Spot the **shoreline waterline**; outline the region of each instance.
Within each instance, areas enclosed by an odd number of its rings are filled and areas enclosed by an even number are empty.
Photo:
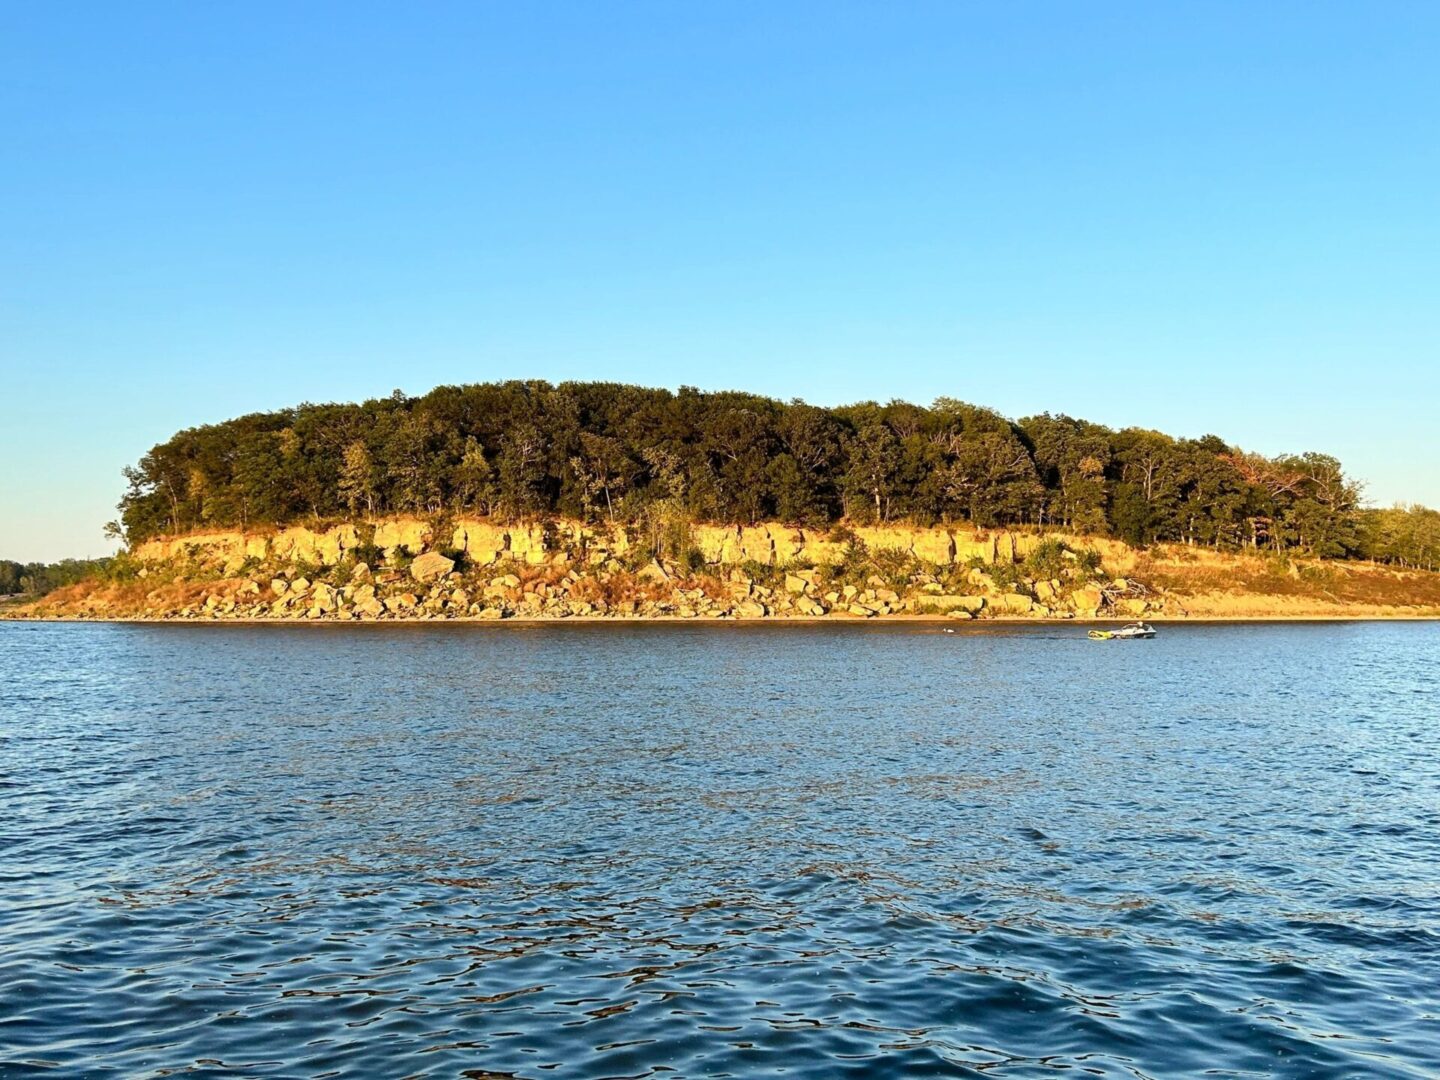
[[[1118,617],[1110,619],[1072,619],[1025,617],[990,617],[965,621],[937,615],[891,615],[868,619],[854,616],[726,617],[638,616],[631,615],[548,617],[514,616],[500,619],[465,616],[438,618],[341,619],[233,618],[91,618],[75,616],[0,616],[0,623],[147,625],[373,627],[411,625],[545,626],[666,625],[730,626],[875,627],[890,625],[933,625],[958,630],[982,630],[988,627],[1089,627],[1123,625],[1140,620],[1158,626],[1314,623],[1369,623],[1440,622],[1440,614],[1366,614],[1219,616]]]

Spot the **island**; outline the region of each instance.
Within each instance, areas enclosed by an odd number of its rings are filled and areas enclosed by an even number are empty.
[[[513,381],[438,388],[418,398],[400,394],[356,404],[309,404],[179,431],[125,471],[128,487],[110,531],[124,546],[113,559],[31,570],[0,562],[0,579],[15,578],[1,616],[15,618],[373,621],[408,619],[1000,619],[1435,617],[1440,613],[1440,514],[1421,506],[1369,508],[1337,459],[1315,451],[1269,458],[1214,437],[1177,438],[1146,429],[1115,430],[1059,414],[1016,419],[945,397],[926,407],[896,401],[827,408],[736,392],[671,391],[614,384]]]

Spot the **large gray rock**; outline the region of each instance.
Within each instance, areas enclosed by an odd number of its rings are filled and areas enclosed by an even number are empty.
[[[671,576],[657,560],[653,560],[635,574],[640,579],[657,583],[668,581]]]
[[[919,606],[931,608],[940,612],[948,613],[955,610],[961,610],[974,614],[985,608],[986,602],[984,597],[978,596],[943,594],[922,597],[918,602]]]
[[[418,582],[424,583],[443,578],[454,570],[455,562],[437,552],[431,551],[418,556],[410,565],[411,576]]]
[[[366,596],[358,598],[355,604],[355,610],[367,617],[375,618],[382,614],[385,609],[381,601],[372,593]]]

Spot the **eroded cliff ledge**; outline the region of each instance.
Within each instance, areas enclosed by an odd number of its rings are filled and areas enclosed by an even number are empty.
[[[1306,564],[1173,546],[1143,553],[1113,540],[1062,535],[897,526],[807,529],[772,523],[742,526],[673,523],[653,528],[594,526],[568,520],[512,523],[468,518],[405,518],[252,532],[218,531],[147,540],[133,549],[112,577],[60,590],[18,614],[61,618],[382,620],[386,619],[634,617],[711,618],[942,616],[954,619],[994,618],[1415,616],[1440,613],[1440,575],[1398,572],[1364,565]]]

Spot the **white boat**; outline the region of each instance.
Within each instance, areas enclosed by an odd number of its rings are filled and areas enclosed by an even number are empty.
[[[1098,640],[1123,639],[1147,639],[1156,637],[1156,629],[1152,626],[1142,621],[1126,625],[1115,631],[1093,629],[1087,634],[1090,638]]]

